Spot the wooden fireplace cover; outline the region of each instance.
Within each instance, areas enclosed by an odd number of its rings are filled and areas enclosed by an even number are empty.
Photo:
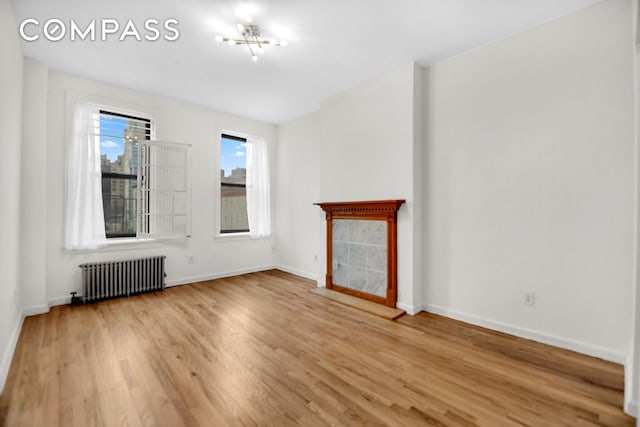
[[[343,202],[332,202],[314,203],[323,209],[326,214],[327,228],[326,240],[327,246],[326,287],[330,289],[384,304],[395,309],[397,298],[397,212],[405,200],[397,199],[395,200],[361,201]],[[333,220],[351,220],[382,221],[386,222],[386,292],[382,295],[377,295],[334,283]]]

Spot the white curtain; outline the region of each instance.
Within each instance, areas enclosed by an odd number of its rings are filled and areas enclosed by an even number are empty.
[[[97,107],[85,104],[77,104],[74,109],[73,127],[68,155],[66,215],[65,220],[65,249],[70,250],[94,249],[106,243],[102,195],[99,129],[100,112]]]
[[[246,183],[247,205],[248,220],[251,237],[258,238],[268,237],[271,233],[270,182],[268,151],[265,139],[256,137],[247,137],[247,159],[246,164],[247,170]]]

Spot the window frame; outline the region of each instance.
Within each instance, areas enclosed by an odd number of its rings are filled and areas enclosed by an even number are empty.
[[[246,183],[242,184],[222,183],[222,179],[220,173],[222,165],[222,140],[223,138],[232,140],[246,144],[248,136],[238,132],[222,130],[224,131],[219,132],[216,145],[217,149],[216,157],[217,161],[216,185],[217,203],[217,216],[218,218],[215,237],[224,239],[247,238],[250,236],[250,228],[236,231],[222,231],[222,189],[223,185],[229,187],[242,187],[246,189]]]
[[[129,115],[145,117],[151,119],[151,140],[156,140],[158,110],[151,107],[130,102],[95,93],[89,93],[71,89],[65,91],[64,96],[64,162],[64,171],[68,170],[70,144],[73,134],[74,112],[76,104],[81,103],[92,105],[98,109],[116,111]],[[62,249],[67,253],[76,253],[80,252],[93,253],[128,250],[144,248],[154,248],[161,247],[157,239],[144,237],[136,238],[113,238],[106,241],[106,246],[93,249],[70,250]],[[67,207],[68,191],[66,183],[67,176],[65,171],[60,186],[63,190],[62,197],[63,206]],[[60,220],[61,230],[65,227],[64,222],[67,214],[65,210]]]
[[[100,105],[99,109],[100,119],[104,113],[104,115],[120,118],[135,120],[145,123],[145,140],[152,140],[153,119],[151,118],[136,116],[118,111],[114,111],[113,107],[108,109]],[[107,233],[105,220],[105,236],[107,240],[117,242],[117,239],[139,239],[138,228],[138,208],[136,207],[135,233],[118,233],[120,234]],[[104,179],[123,179],[137,182],[138,178],[138,174],[126,174],[114,172],[108,172],[106,173],[101,171],[101,181],[104,187]],[[101,131],[100,135],[103,135]]]

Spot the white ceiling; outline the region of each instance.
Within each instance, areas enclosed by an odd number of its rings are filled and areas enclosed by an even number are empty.
[[[189,101],[216,109],[274,123],[281,123],[317,109],[321,101],[355,85],[402,64],[414,61],[423,66],[452,55],[508,36],[596,3],[601,0],[268,0],[250,3],[220,0],[12,0],[18,24],[25,18],[35,18],[42,22],[56,17],[67,23],[72,19],[83,28],[93,19],[116,18],[124,25],[131,18],[142,33],[146,18],[176,18],[181,35],[177,42],[118,40],[116,35],[107,41],[69,41],[68,37],[58,43],[41,38],[34,42],[22,42],[25,55],[45,62],[52,68],[92,79]],[[264,38],[288,39],[288,47],[269,47],[257,63],[252,61],[246,46],[231,46],[214,42],[215,34],[233,32],[243,8],[249,11],[255,24],[260,25]]]

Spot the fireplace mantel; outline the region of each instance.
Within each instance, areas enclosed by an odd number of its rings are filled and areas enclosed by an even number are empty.
[[[387,305],[395,308],[397,297],[397,212],[405,200],[388,200],[314,203],[325,211],[327,223],[327,261],[326,284],[327,288]],[[364,223],[362,221],[377,221],[378,223]],[[386,224],[386,234],[382,226]]]
[[[336,202],[314,203],[323,209],[327,215],[343,215],[350,218],[355,217],[359,217],[366,219],[373,217],[380,219],[386,218],[390,215],[395,216],[400,207],[406,200],[379,200],[377,201],[363,201],[341,202]]]

